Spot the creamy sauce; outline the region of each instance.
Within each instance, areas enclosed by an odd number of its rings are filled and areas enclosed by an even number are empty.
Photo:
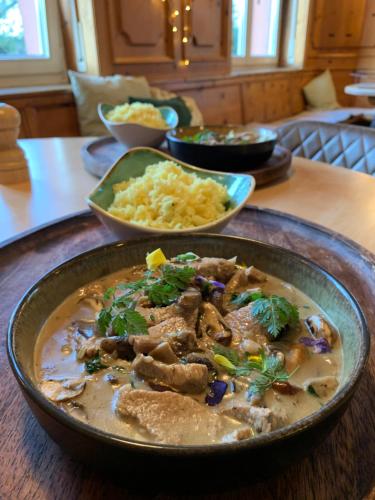
[[[50,316],[43,327],[38,338],[35,350],[35,372],[37,380],[41,383],[46,380],[84,379],[86,383],[84,391],[74,398],[56,403],[62,410],[83,421],[104,431],[142,441],[157,441],[154,436],[132,418],[121,417],[115,409],[120,387],[131,383],[133,388],[150,390],[148,383],[132,373],[131,362],[120,359],[114,359],[110,354],[103,354],[111,366],[90,375],[86,372],[84,360],[77,359],[77,332],[73,322],[84,319],[90,330],[90,323],[95,321],[100,304],[84,298],[88,295],[98,297],[109,287],[122,282],[140,279],[143,273],[142,269],[138,267],[113,274],[79,289],[67,298]],[[258,285],[266,295],[281,295],[298,307],[300,318],[299,326],[292,329],[278,340],[270,343],[286,355],[293,344],[299,345],[298,338],[307,335],[303,322],[306,317],[313,315],[325,315],[318,306],[302,292],[274,277],[268,275],[266,282]],[[242,405],[246,403],[246,392],[249,378],[242,377],[236,380],[236,392],[232,392],[228,389],[220,404],[208,408],[219,416],[222,428],[218,435],[212,436],[200,433],[198,428],[188,433],[181,444],[208,444],[227,440],[224,436],[232,433],[239,429],[250,429],[249,425],[230,415],[223,415],[224,409],[229,409],[235,404]],[[261,405],[277,412],[282,410],[284,417],[282,425],[286,425],[302,418],[320,409],[321,405],[333,396],[335,389],[327,396],[317,397],[303,389],[292,395],[282,394],[270,388],[265,394]],[[331,352],[316,354],[309,348],[305,348],[306,357],[289,379],[291,385],[302,388],[306,380],[328,376],[340,378],[342,353],[340,339],[338,335]],[[206,392],[196,395],[188,395],[205,406]],[[219,372],[219,378],[228,382],[234,379],[223,370]],[[258,433],[251,428],[249,437]]]

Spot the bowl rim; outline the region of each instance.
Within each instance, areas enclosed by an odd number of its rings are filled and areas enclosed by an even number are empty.
[[[128,126],[130,125],[138,127],[142,129],[146,129],[151,131],[160,132],[166,133],[178,127],[178,123],[179,119],[176,110],[170,106],[166,105],[161,106],[157,109],[167,109],[173,113],[176,125],[169,126],[166,128],[161,129],[133,122],[114,122],[106,119],[102,111],[102,106],[106,105],[115,107],[116,105],[111,104],[102,102],[97,103],[97,111],[99,116],[102,121],[107,127],[111,127]]]
[[[143,146],[139,146],[130,149],[123,154],[110,168],[97,184],[85,198],[86,202],[91,209],[100,213],[102,217],[113,221],[131,229],[150,234],[182,234],[208,231],[219,224],[225,223],[237,214],[245,205],[255,189],[256,183],[255,177],[249,174],[225,172],[210,170],[189,164],[177,159],[166,153],[150,147]],[[128,221],[123,220],[104,209],[92,200],[91,198],[101,187],[105,181],[112,173],[116,168],[119,162],[123,160],[127,155],[138,150],[148,150],[158,154],[168,160],[173,161],[192,171],[204,172],[214,177],[217,175],[231,177],[239,177],[248,179],[250,183],[247,194],[243,201],[236,206],[227,211],[219,218],[209,223],[192,228],[178,229],[156,228],[145,226]]]
[[[25,394],[46,413],[62,425],[89,438],[114,446],[131,451],[140,451],[147,454],[159,454],[167,456],[207,456],[236,453],[241,451],[252,450],[278,443],[282,443],[284,439],[297,438],[305,431],[322,423],[331,415],[337,411],[351,398],[365,369],[369,354],[370,344],[370,335],[365,317],[360,306],[355,298],[339,280],[319,265],[294,251],[275,245],[257,240],[234,236],[204,233],[198,236],[213,239],[234,241],[249,245],[254,244],[261,247],[275,250],[288,255],[300,261],[321,274],[328,280],[333,283],[350,302],[358,317],[360,325],[359,349],[356,362],[354,366],[352,376],[337,392],[332,399],[327,402],[317,411],[288,425],[243,441],[205,445],[173,445],[147,442],[135,440],[101,430],[84,423],[62,411],[46,398],[23,370],[17,358],[14,339],[17,321],[27,303],[29,297],[36,293],[41,284],[46,281],[54,274],[63,272],[64,268],[74,265],[84,259],[89,259],[96,255],[104,254],[107,249],[113,249],[123,247],[130,247],[149,243],[155,245],[155,240],[151,237],[105,244],[77,255],[65,261],[45,274],[26,291],[16,306],[8,323],[7,338],[7,350],[8,360],[15,377]],[[175,235],[171,238],[185,239],[196,238],[195,233],[188,235]],[[170,240],[171,235],[159,236],[161,247],[163,240]]]
[[[250,146],[263,145],[269,143],[276,143],[278,139],[278,135],[276,131],[272,129],[265,127],[258,126],[254,127],[251,127],[251,130],[264,131],[271,134],[274,137],[258,142],[250,142],[243,144],[215,144],[211,145],[202,143],[197,143],[185,141],[175,135],[176,132],[180,129],[200,129],[202,130],[212,128],[219,128],[223,127],[228,128],[244,128],[246,125],[233,125],[229,124],[227,125],[208,125],[186,126],[177,126],[167,131],[166,136],[167,140],[173,142],[180,144],[186,144],[193,147],[200,146],[204,147],[213,148],[226,149],[230,147],[245,147]]]

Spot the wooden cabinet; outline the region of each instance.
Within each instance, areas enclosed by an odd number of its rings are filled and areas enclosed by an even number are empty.
[[[146,63],[160,63],[171,62],[175,59],[173,35],[169,20],[172,14],[171,9],[171,2],[151,0],[110,0],[107,2],[110,40],[113,64]]]
[[[182,32],[183,34],[187,33],[186,39],[186,43],[182,43],[183,58],[191,62],[198,61],[223,61],[228,55],[228,46],[226,42],[228,37],[228,2],[220,0],[192,0],[190,3],[186,1],[182,2],[183,11],[182,21],[183,19]],[[188,6],[189,10],[185,10]]]
[[[315,0],[314,13],[312,20],[313,25],[312,38],[313,48],[321,50],[332,49],[358,48],[361,44],[362,30],[366,5],[366,0],[334,0]]]
[[[86,54],[96,51],[98,63],[94,68],[88,68],[88,72],[107,74],[119,73],[145,76],[150,80],[165,78],[186,78],[192,75],[222,74],[227,72],[230,66],[230,18],[231,0],[93,0],[91,4],[92,15],[87,15],[88,5],[85,0],[77,0],[79,9],[83,13],[85,18],[91,18],[93,22],[82,21],[86,50]],[[90,42],[94,31],[96,43]]]
[[[361,47],[363,27],[366,16],[366,10],[367,0],[311,0],[310,4],[307,35],[305,58],[305,68],[318,69],[324,70],[328,68],[353,70],[357,64],[359,48]]]

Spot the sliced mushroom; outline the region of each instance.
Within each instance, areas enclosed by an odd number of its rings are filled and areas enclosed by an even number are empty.
[[[96,331],[96,322],[93,318],[93,320],[85,319],[78,319],[74,321],[73,321],[72,325],[80,335],[87,339],[95,335]]]
[[[336,338],[336,334],[333,329],[327,321],[322,315],[314,315],[307,317],[305,321],[305,325],[308,331],[313,337],[320,338],[325,338],[330,346],[332,347],[335,342]]]
[[[207,335],[211,337],[216,341],[225,345],[229,345],[231,341],[232,337],[232,333],[230,329],[223,318],[220,313],[214,305],[208,302],[203,302],[201,308],[201,315],[199,323],[199,328],[202,335]]]
[[[113,336],[111,337],[103,338],[100,343],[100,348],[106,352],[110,354],[114,353],[116,350],[117,355],[120,359],[124,359],[130,361],[134,360],[136,353],[135,355],[134,349],[130,342],[128,337],[120,336]]]
[[[68,400],[76,397],[83,393],[86,383],[83,379],[66,379],[64,380],[47,380],[42,382],[40,386],[41,391],[46,397],[52,401],[56,402],[60,402]]]
[[[162,342],[155,348],[149,353],[153,358],[164,363],[169,364],[178,363],[179,359],[176,355],[168,342]]]
[[[311,378],[306,380],[303,385],[305,391],[310,387],[313,389],[317,396],[324,398],[331,396],[338,386],[338,379],[334,376],[326,376],[322,377]]]

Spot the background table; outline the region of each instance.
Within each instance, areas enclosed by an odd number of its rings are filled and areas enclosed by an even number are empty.
[[[304,218],[341,233],[375,252],[375,179],[367,175],[333,166],[294,157],[290,177],[273,185],[258,189],[250,199],[250,203],[262,207],[271,208]],[[6,186],[0,185],[0,242],[13,237],[21,232],[87,208],[84,198],[97,183],[97,179],[85,171],[80,155],[81,146],[91,139],[87,138],[55,138],[20,140],[29,161],[31,177],[30,182]]]

